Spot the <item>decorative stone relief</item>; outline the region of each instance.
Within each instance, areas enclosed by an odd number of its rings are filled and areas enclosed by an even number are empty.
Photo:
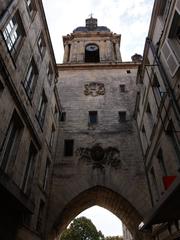
[[[114,168],[117,169],[121,167],[120,153],[118,149],[114,147],[111,147],[103,148],[99,145],[101,144],[97,144],[90,148],[83,148],[81,147],[76,150],[76,156],[78,156],[80,161],[83,161],[87,163],[88,164],[92,164],[93,166],[93,168],[103,168],[108,165],[109,165]]]
[[[84,87],[85,88],[84,93],[87,97],[89,95],[95,97],[100,95],[104,95],[105,93],[105,88],[103,83],[90,82],[92,83],[85,84]]]

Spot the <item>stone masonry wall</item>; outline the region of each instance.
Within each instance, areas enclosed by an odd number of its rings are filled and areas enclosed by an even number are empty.
[[[106,69],[106,68],[90,70],[79,70],[75,69],[71,70],[60,70],[58,87],[62,102],[63,111],[66,112],[66,122],[61,122],[59,131],[63,133],[58,140],[52,187],[52,191],[49,214],[49,230],[54,223],[58,225],[57,220],[60,213],[72,199],[84,191],[94,186],[102,186],[112,190],[118,193],[128,201],[138,212],[141,217],[145,214],[149,205],[149,197],[146,183],[140,146],[135,121],[133,117],[135,104],[136,86],[135,82],[137,69],[129,65],[130,69]],[[74,147],[73,156],[68,157],[64,156],[64,139],[74,139]],[[97,124],[93,126],[88,123],[89,111],[98,111],[98,120]],[[126,120],[120,123],[118,111],[126,111]],[[99,161],[95,158],[92,152],[97,150],[98,147],[100,152]],[[120,88],[120,84],[125,84],[125,92],[121,92]],[[97,90],[99,85],[105,84],[99,93]],[[80,209],[81,205],[76,207]],[[91,82],[94,84],[92,88]]]

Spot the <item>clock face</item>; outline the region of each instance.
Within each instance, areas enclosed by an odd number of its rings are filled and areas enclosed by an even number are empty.
[[[86,49],[88,51],[94,51],[98,50],[98,48],[95,44],[91,44],[87,46]]]

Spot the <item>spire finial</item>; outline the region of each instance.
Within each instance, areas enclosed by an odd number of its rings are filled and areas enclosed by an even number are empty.
[[[93,13],[89,14],[89,17],[92,18],[93,18]]]
[[[97,27],[97,19],[95,18],[93,18],[93,14],[92,13],[90,14],[88,19],[86,19],[86,25],[87,29],[91,31],[96,29]]]

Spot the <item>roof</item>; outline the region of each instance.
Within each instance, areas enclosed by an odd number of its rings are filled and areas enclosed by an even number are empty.
[[[110,29],[106,28],[108,27],[102,26],[98,26],[95,28],[90,30],[89,28],[85,27],[78,27],[72,31],[74,32],[72,33],[77,32],[87,32],[91,31],[96,32],[110,32]]]
[[[84,26],[76,27],[78,28],[74,29],[73,33],[76,32],[93,32],[91,31],[96,32],[110,32],[110,28],[109,30],[106,26],[98,26],[98,22],[96,18],[94,18],[91,16],[90,18],[86,19],[86,24],[85,28]]]

